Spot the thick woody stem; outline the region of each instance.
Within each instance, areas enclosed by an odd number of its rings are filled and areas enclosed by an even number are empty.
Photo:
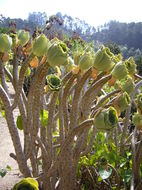
[[[12,106],[12,110],[14,110],[17,106],[19,99],[20,95],[22,92],[24,79],[25,77],[25,73],[28,67],[28,64],[31,59],[32,56],[29,56],[23,64],[20,70],[19,78],[18,82],[16,82],[17,86],[16,87],[16,93],[14,99],[13,105]],[[17,80],[17,76],[16,75],[18,74],[15,74],[15,81]],[[16,70],[15,72],[17,72]],[[14,81],[14,78],[13,79]],[[15,83],[14,84],[15,86]]]
[[[49,172],[45,174],[41,174],[37,179],[41,181],[42,180],[48,178],[53,174],[51,173],[54,173],[59,166],[60,163],[62,163],[61,161],[65,151],[66,151],[66,148],[69,147],[67,146],[71,144],[73,140],[75,135],[79,132],[85,129],[87,129],[91,127],[94,123],[94,119],[88,119],[86,120],[76,127],[75,127],[69,132],[68,136],[69,137],[65,139],[63,144],[62,145],[60,153],[57,158],[55,162],[53,163],[55,164],[52,164],[48,171]]]
[[[135,87],[131,95],[131,103],[129,107],[128,107],[126,111],[124,125],[121,139],[120,146],[120,154],[123,155],[124,153],[124,145],[126,136],[129,123],[131,108],[131,107],[135,93],[140,86],[142,86],[142,81],[139,81],[135,86]]]
[[[91,67],[79,80],[76,86],[73,99],[72,107],[70,116],[71,120],[70,121],[69,130],[73,129],[73,127],[77,125],[77,121],[79,109],[79,101],[81,94],[82,89],[88,78],[91,74],[92,70],[91,69]]]
[[[2,64],[4,64],[0,59],[0,77],[2,86],[8,95],[8,88],[6,82],[5,76],[4,65]]]
[[[64,139],[64,131],[63,124],[64,126],[63,119],[63,91],[62,88],[59,94],[59,133],[60,139],[60,143],[61,145]]]
[[[52,141],[53,141],[52,137],[52,133],[53,127],[54,117],[53,117],[55,113],[56,101],[58,96],[58,92],[54,92],[51,99],[49,107],[48,121],[46,130],[48,131],[46,131],[48,142],[48,151],[47,149],[48,154],[49,166],[46,166],[49,168],[51,166],[52,160],[52,155],[53,157],[52,152],[53,150],[52,145]]]
[[[13,64],[12,62],[13,66],[13,76],[12,74],[13,78],[13,81],[15,88],[16,89],[19,76],[18,75],[18,64],[17,55],[14,55],[13,60]]]
[[[96,132],[96,129],[94,125],[92,132],[90,140],[88,145],[85,150],[81,153],[81,157],[82,156],[86,155],[90,152],[93,145]]]
[[[96,105],[91,108],[93,111],[92,115],[91,113],[92,117],[93,117],[97,109],[98,110],[101,106],[102,108],[103,103],[109,98],[115,94],[120,92],[120,90],[116,90],[114,91],[109,93],[104,96]]]
[[[64,124],[65,138],[67,136],[68,132],[69,119],[68,116],[68,101],[67,103],[69,93],[70,91],[70,87],[71,89],[72,84],[74,81],[76,77],[74,74],[70,79],[66,85],[64,89],[63,96],[63,102],[62,100],[63,110]]]
[[[15,150],[16,155],[16,159],[18,163],[19,167],[20,170],[22,174],[26,177],[31,176],[31,173],[27,165],[27,163],[25,157],[23,153],[21,144],[17,128],[15,123],[14,118],[11,107],[9,99],[6,93],[2,87],[0,87],[0,97],[3,103],[4,103],[6,118],[9,130],[12,140]]]
[[[42,89],[44,81],[45,83],[45,78],[47,74],[49,66],[48,64],[42,64],[44,65],[40,65],[32,82],[31,87],[29,91],[28,97],[27,114],[27,124],[29,128],[28,129],[28,133],[30,133],[31,137],[32,138],[28,140],[26,151],[27,153],[26,155],[27,159],[28,159],[32,151],[32,148],[34,144],[35,139],[36,139],[40,124],[39,120],[40,114],[40,106],[41,96],[43,88]],[[28,146],[29,145],[31,146]]]

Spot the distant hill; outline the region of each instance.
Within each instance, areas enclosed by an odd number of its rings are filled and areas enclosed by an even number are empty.
[[[85,40],[89,42],[94,40],[94,42],[98,41],[102,43],[110,42],[114,42],[118,44],[119,45],[124,45],[128,47],[128,49],[133,48],[142,50],[142,22],[137,23],[131,22],[133,23],[121,23],[117,21],[110,21],[109,23],[105,23],[103,26],[99,26],[97,29],[84,21],[79,19],[80,18],[72,18],[71,16],[67,15],[62,15],[60,12],[55,15],[62,21],[63,24],[61,26],[56,23],[54,25],[54,29],[59,30],[66,34],[71,35],[73,31],[77,33],[79,35]],[[17,30],[18,29],[25,28],[29,28],[33,32],[36,26],[41,27],[42,27],[46,26],[46,21],[49,19],[44,11],[43,13],[40,12],[34,12],[29,14],[28,19],[24,20],[20,19],[14,19],[6,18],[3,16],[1,16],[0,23],[0,27],[7,27],[9,26],[9,22],[12,21],[16,23]]]

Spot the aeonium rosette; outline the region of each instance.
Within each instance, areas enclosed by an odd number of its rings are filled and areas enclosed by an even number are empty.
[[[50,43],[46,36],[44,34],[40,34],[39,36],[34,39],[33,44],[33,54],[37,56],[38,57],[40,57],[46,54],[48,49],[50,45]]]
[[[121,80],[127,77],[128,73],[128,71],[126,66],[124,62],[122,61],[121,61],[116,64],[115,65],[111,72],[112,76],[112,77],[109,81],[109,86],[113,86],[115,84],[116,80]]]
[[[134,115],[132,117],[132,123],[136,126],[138,130],[141,130],[142,128],[142,115],[138,113],[134,113]]]
[[[12,41],[11,37],[8,36],[10,35],[4,34],[0,34],[0,53],[5,53],[9,51],[10,51],[12,45]]]
[[[110,107],[107,109],[102,110],[95,115],[94,122],[95,127],[99,130],[106,131],[108,131],[114,128],[116,125],[118,121],[117,111],[114,109],[116,108]]]
[[[134,85],[135,87],[134,82],[134,81],[132,77],[128,76],[125,80],[121,85],[122,91],[125,92],[125,91],[129,94],[131,94],[134,90]]]
[[[74,61],[71,57],[68,57],[66,67],[66,71],[68,72],[72,71],[72,70],[74,67],[75,66]]]
[[[50,90],[54,91],[58,91],[61,87],[62,82],[60,78],[55,74],[51,74],[46,77],[48,86],[50,89]]]
[[[30,38],[30,35],[28,31],[23,30],[19,30],[18,32],[18,36],[19,42],[22,46],[25,46],[28,42]]]
[[[114,106],[116,109],[118,113],[125,111],[129,106],[130,104],[130,100],[131,102],[130,97],[126,91],[124,92],[119,95],[118,96],[114,102]]]
[[[134,90],[134,85],[135,87],[133,78],[128,75],[125,79],[119,80],[117,80],[114,86],[115,89],[122,90],[124,93],[125,91],[129,94],[131,94]]]
[[[28,178],[24,178],[19,182],[14,185],[13,190],[39,190],[38,182],[34,179],[29,177]]]
[[[48,63],[49,63],[51,67],[61,66],[61,65],[65,66],[68,62],[67,61],[69,55],[68,54],[68,50],[69,50],[64,42],[61,41],[57,39],[53,41],[50,46],[47,52],[47,57]]]
[[[137,94],[137,104],[138,110],[142,115],[142,94],[141,92],[138,96]]]
[[[73,55],[74,64],[77,65],[78,65],[79,62],[82,55],[83,55],[83,51],[79,50],[81,51],[77,50],[79,51],[75,51]]]
[[[113,69],[111,73],[114,78],[118,80],[124,79],[127,75],[128,73],[126,66],[124,63],[124,62],[121,61],[117,63]]]
[[[93,61],[93,56],[92,52],[88,51],[90,52],[84,52],[82,56],[80,58],[78,65],[80,70],[83,71],[84,71],[90,68],[91,66],[92,68],[93,63],[94,59]]]
[[[125,61],[125,64],[128,71],[129,75],[134,75],[136,72],[136,65],[134,60],[133,57],[129,57],[129,59]]]
[[[96,70],[105,72],[110,71],[113,67],[114,66],[113,59],[114,56],[113,53],[111,53],[108,47],[106,47],[102,46],[101,49],[98,50],[95,55],[94,59],[94,63],[93,65]]]

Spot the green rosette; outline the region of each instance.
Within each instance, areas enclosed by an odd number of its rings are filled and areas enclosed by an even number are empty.
[[[18,34],[18,38],[20,42],[21,45],[24,46],[27,44],[30,38],[30,35],[28,31],[23,30],[19,30]]]
[[[82,51],[78,51],[74,52],[73,56],[74,64],[77,65],[78,65],[81,57],[82,57],[83,53]]]
[[[129,94],[131,94],[134,90],[134,82],[132,78],[131,77],[127,77],[127,79],[126,80],[122,82],[121,87],[124,93],[125,91]]]
[[[33,44],[33,54],[37,56],[38,57],[40,57],[47,53],[48,48],[50,44],[49,40],[47,38],[44,34],[39,35],[37,38],[34,39]]]
[[[66,71],[68,72],[72,71],[72,70],[74,67],[75,66],[74,61],[71,57],[68,57],[66,67]]]
[[[109,107],[109,108],[102,111],[97,114],[94,119],[94,123],[95,127],[99,130],[106,131],[108,131],[115,127],[118,121],[117,111],[112,107]]]
[[[128,71],[129,75],[134,75],[136,72],[136,65],[134,60],[133,57],[130,57],[129,59],[125,61],[125,64]]]
[[[125,92],[121,94],[118,98],[118,105],[120,112],[122,112],[126,110],[130,104],[130,97],[127,92]]]
[[[93,62],[93,57],[91,52],[84,52],[84,53],[81,57],[78,64],[81,71],[84,71],[90,68],[91,66],[92,68]]]
[[[105,121],[104,123],[105,112],[102,111],[100,112],[95,116],[94,120],[94,124],[97,129],[101,130],[105,130]]]
[[[142,115],[138,113],[134,113],[134,115],[132,117],[132,123],[137,127],[138,126],[142,126]]]
[[[128,74],[128,72],[125,64],[123,64],[125,63],[121,61],[117,63],[114,67],[111,73],[114,78],[120,80],[124,79]]]
[[[94,57],[94,65],[93,63],[94,68],[98,70],[98,71],[102,71],[106,72],[111,70],[113,68],[114,64],[112,60],[114,55],[110,52],[109,48],[107,47],[102,46],[102,48],[97,51]]]
[[[138,108],[142,113],[142,93],[140,93],[137,97]]]
[[[14,185],[13,190],[39,190],[38,183],[35,179],[28,177],[30,178],[25,178],[23,179],[19,182]]]
[[[61,86],[62,83],[60,78],[55,74],[51,74],[46,77],[47,79],[47,83],[49,87],[52,91],[56,91],[60,90]]]
[[[68,62],[67,63],[68,55],[68,49],[66,45],[66,44],[59,40],[55,40],[51,45],[48,50],[47,52],[47,56],[48,62],[52,67],[59,66],[63,65],[64,67]]]
[[[10,37],[6,34],[0,34],[0,52],[3,53],[8,52],[11,48],[12,44],[12,40],[11,37]]]
[[[109,130],[115,127],[118,121],[117,111],[112,107],[110,107],[106,110],[104,120],[105,118],[105,123],[107,130]]]

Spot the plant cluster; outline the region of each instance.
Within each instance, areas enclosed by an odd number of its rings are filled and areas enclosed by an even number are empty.
[[[141,188],[141,178],[142,142],[141,138],[142,122],[142,96],[140,88],[142,84],[141,77],[137,74],[136,65],[132,57],[126,60],[120,55],[114,55],[108,47],[102,46],[96,53],[91,46],[87,46],[81,50],[75,51],[70,50],[64,42],[56,38],[50,40],[42,33],[33,39],[28,31],[22,30],[10,35],[4,34],[0,34],[0,77],[1,81],[0,90],[1,107],[5,112],[5,116],[15,151],[11,156],[17,161],[20,171],[25,178],[14,186],[14,190],[19,189],[41,189],[45,190],[50,189],[70,190],[81,189],[120,189],[132,187]],[[33,73],[27,96],[23,89],[23,85],[25,78],[31,72]],[[14,100],[11,101],[7,85],[7,79],[11,82],[15,91]],[[23,132],[24,144],[22,147],[22,142],[19,136],[19,130]],[[15,122],[14,115],[14,109],[19,109],[19,114]],[[131,125],[135,126],[130,131]]]

